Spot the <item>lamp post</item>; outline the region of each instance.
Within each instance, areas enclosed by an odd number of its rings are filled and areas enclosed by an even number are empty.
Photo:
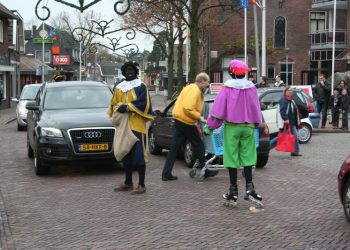
[[[41,71],[42,75],[42,83],[44,83],[45,79],[45,61],[44,63],[45,57],[45,50],[44,52],[45,48],[45,40],[48,36],[48,32],[45,29],[45,25],[43,21],[42,24],[42,29],[39,33],[40,36],[42,40],[42,73]]]
[[[97,59],[97,54],[100,52],[96,51],[94,55],[94,81],[98,80],[97,79],[96,68],[97,70],[97,62],[96,57]]]
[[[262,0],[262,37],[262,59],[261,70],[261,74],[264,76],[266,76],[266,0]]]
[[[285,48],[286,54],[286,84],[289,85],[289,78],[288,65],[289,61],[287,60],[289,59],[288,56],[288,55],[290,48]]]

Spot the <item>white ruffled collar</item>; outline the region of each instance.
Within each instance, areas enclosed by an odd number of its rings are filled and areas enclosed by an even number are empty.
[[[123,92],[124,93],[132,89],[141,85],[142,83],[143,82],[139,79],[135,79],[131,81],[128,81],[124,80],[124,81],[118,84],[116,88]]]
[[[246,89],[255,87],[255,86],[252,82],[245,79],[229,79],[223,84],[226,86],[231,88],[240,89]]]

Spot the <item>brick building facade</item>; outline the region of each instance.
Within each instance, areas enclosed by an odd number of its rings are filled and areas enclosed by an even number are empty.
[[[332,61],[329,57],[332,50],[333,0],[314,0],[292,1],[268,0],[266,4],[266,72],[270,83],[274,82],[274,77],[279,74],[286,83],[293,84],[315,84],[320,73],[331,74],[331,65]],[[203,29],[200,41],[201,51],[200,65],[202,70],[210,71],[211,77],[215,81],[224,81],[229,77],[226,72],[228,61],[233,58],[239,58],[244,59],[244,10],[236,12],[223,11],[217,8],[210,11],[203,19]],[[346,53],[349,42],[346,35],[349,24],[347,1],[338,0],[336,28],[336,56]],[[248,63],[255,71],[256,65],[254,31],[254,22],[253,7],[249,6],[247,13]],[[341,55],[337,59],[335,65],[335,71],[345,71],[347,67],[346,57]],[[259,40],[261,54],[261,9],[257,7],[257,13]],[[217,50],[217,58],[208,56]]]
[[[24,50],[23,27],[23,21],[21,16],[16,11],[12,11],[8,10],[5,6],[0,3],[0,90],[2,94],[2,97],[0,101],[0,109],[10,107],[10,102],[11,97],[15,97],[20,93],[19,78],[19,69],[20,55]]]

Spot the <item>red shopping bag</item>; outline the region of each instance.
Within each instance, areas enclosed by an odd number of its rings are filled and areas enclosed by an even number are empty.
[[[284,126],[283,131],[278,134],[277,141],[276,149],[277,151],[288,152],[294,152],[295,150],[295,143],[296,137],[295,135],[291,133],[291,129],[289,125],[290,124],[288,124]]]

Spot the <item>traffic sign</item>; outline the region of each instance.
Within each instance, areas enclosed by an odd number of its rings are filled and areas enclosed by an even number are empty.
[[[240,7],[243,8],[248,8],[249,6],[249,1],[247,0],[240,0]]]

